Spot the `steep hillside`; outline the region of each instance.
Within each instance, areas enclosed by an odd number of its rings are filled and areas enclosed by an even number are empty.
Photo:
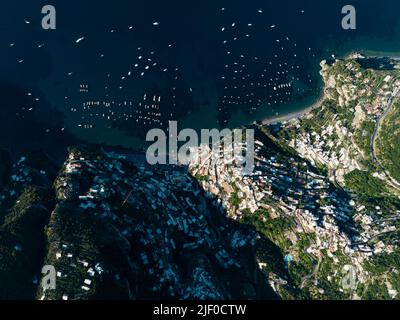
[[[398,94],[400,86],[397,62],[387,59],[351,57],[344,60],[336,60],[331,66],[323,61],[321,73],[325,82],[325,95],[322,103],[303,118],[268,127],[254,127],[256,140],[256,165],[253,173],[249,174],[232,162],[225,161],[220,152],[214,152],[207,146],[200,147],[189,169],[205,189],[221,200],[231,218],[256,227],[262,237],[257,243],[257,259],[273,288],[284,298],[341,299],[388,299],[399,298],[400,284],[398,277],[400,266],[400,251],[398,238],[400,227],[400,207],[399,192],[395,178],[396,165],[394,160],[397,130],[395,126]],[[273,257],[269,247],[264,245],[265,240],[275,244]],[[206,161],[197,161],[203,153],[212,154]]]
[[[2,218],[0,230],[0,280],[2,284],[0,294],[2,299],[112,299],[271,299],[277,298],[258,268],[255,258],[254,246],[258,236],[253,228],[239,224],[227,218],[215,200],[200,189],[196,181],[189,176],[184,167],[147,167],[143,158],[139,156],[124,156],[82,146],[70,150],[69,157],[59,171],[43,156],[22,158],[13,166],[9,163],[2,167]],[[41,268],[46,265],[53,266],[57,272],[55,290],[43,290],[41,283]]]

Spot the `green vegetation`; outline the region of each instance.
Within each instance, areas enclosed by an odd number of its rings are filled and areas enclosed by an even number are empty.
[[[34,299],[36,289],[32,279],[39,277],[46,248],[44,232],[45,225],[51,213],[42,204],[47,203],[50,198],[47,190],[31,187],[29,187],[24,190],[14,206],[6,215],[4,225],[0,227],[0,299]]]
[[[211,179],[207,176],[201,175],[198,174],[196,177],[196,178],[199,183],[203,182],[207,182]]]
[[[371,120],[368,120],[361,123],[360,129],[356,131],[355,140],[357,144],[363,152],[365,157],[369,158],[370,160],[371,144],[371,138],[373,134],[375,127],[375,122]]]
[[[379,179],[372,176],[369,172],[357,170],[355,170],[345,175],[345,183],[347,188],[363,196],[370,197],[379,197],[383,195],[387,190],[384,182]]]
[[[387,117],[387,118],[382,125],[378,138],[377,143],[377,147],[378,156],[382,163],[385,167],[396,180],[400,181],[400,115],[400,103],[397,103],[395,106],[393,111]]]
[[[375,280],[371,282],[373,283],[369,283],[365,289],[363,293],[363,295],[364,299],[369,300],[389,300],[391,299],[388,293],[388,290],[386,284],[377,280]]]
[[[291,147],[281,139],[278,139],[271,134],[268,127],[262,127],[261,130],[264,135],[269,139],[269,143],[271,143],[271,147],[275,148],[285,153],[294,157],[298,157],[298,153]]]
[[[256,213],[252,214],[248,214],[243,216],[242,221],[244,223],[250,224],[255,226],[258,232],[259,232],[269,239],[281,248],[287,248],[291,246],[289,242],[284,235],[286,230],[290,229],[291,225],[290,221],[286,218],[281,218],[271,219],[268,211],[264,209],[259,209]]]
[[[229,199],[229,203],[235,208],[238,209],[242,200],[240,199],[239,194],[240,190],[239,189],[235,183],[232,183],[231,186],[233,188],[234,192],[233,191]]]

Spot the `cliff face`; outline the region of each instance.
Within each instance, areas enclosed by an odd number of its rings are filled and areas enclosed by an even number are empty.
[[[21,159],[13,165],[5,151],[1,156],[10,160],[2,162],[1,173],[0,250],[0,299],[7,299],[181,299],[265,299],[276,298],[256,263],[254,248],[258,234],[251,228],[228,219],[216,200],[204,192],[183,167],[147,167],[142,159],[135,157],[123,156],[85,147],[70,149],[69,156],[60,169],[43,155],[38,154]],[[54,267],[56,274],[56,289],[43,290],[41,282],[41,270],[44,265]]]

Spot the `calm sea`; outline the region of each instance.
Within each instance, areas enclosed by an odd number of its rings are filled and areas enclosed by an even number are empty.
[[[80,83],[90,83],[90,98],[101,100],[138,100],[149,88],[166,86],[170,78],[161,76],[159,72],[149,73],[144,77],[137,76],[127,80],[120,77],[133,70],[142,50],[160,65],[168,66],[167,74],[176,67],[185,86],[190,89],[193,102],[181,120],[183,127],[200,128],[219,127],[222,119],[227,119],[226,126],[237,126],[253,121],[300,110],[315,101],[320,93],[319,62],[333,55],[340,56],[354,50],[396,55],[400,51],[399,0],[322,0],[247,0],[158,1],[120,0],[107,1],[79,0],[52,0],[48,1],[14,0],[2,0],[0,6],[0,85],[10,84],[42,97],[46,105],[54,107],[63,114],[66,129],[82,139],[116,145],[136,146],[140,140],[116,129],[83,131],[76,126],[82,119],[82,114],[76,115],[70,110],[83,103],[78,93]],[[238,80],[226,72],[226,65],[233,66],[236,61],[229,54],[244,58],[237,63],[244,65],[252,76],[263,69],[260,60],[266,65],[265,78],[281,83],[283,77],[291,78],[297,94],[276,97],[271,87],[266,91],[240,91],[250,95],[254,93],[262,98],[262,104],[255,111],[239,101],[221,108],[225,87]],[[51,4],[57,8],[57,30],[45,32],[41,27],[41,6]],[[354,5],[357,11],[357,29],[349,32],[341,28],[341,8],[348,4]],[[21,108],[4,91],[0,89],[0,108]],[[251,81],[244,77],[239,83],[247,88]],[[231,101],[236,101],[233,91],[228,91],[228,98],[232,96]],[[86,38],[78,45],[74,42],[80,37]],[[284,75],[276,75],[277,70],[287,71]]]

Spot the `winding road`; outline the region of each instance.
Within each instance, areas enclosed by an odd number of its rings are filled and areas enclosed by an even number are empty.
[[[376,154],[376,150],[375,146],[377,137],[378,137],[379,131],[385,119],[392,110],[395,103],[400,96],[400,89],[397,89],[397,92],[389,99],[388,104],[381,116],[378,119],[375,126],[374,132],[371,138],[371,143],[370,147],[371,157],[372,161],[380,167],[391,182],[394,188],[400,190],[400,184],[395,178],[394,179],[379,160]]]

